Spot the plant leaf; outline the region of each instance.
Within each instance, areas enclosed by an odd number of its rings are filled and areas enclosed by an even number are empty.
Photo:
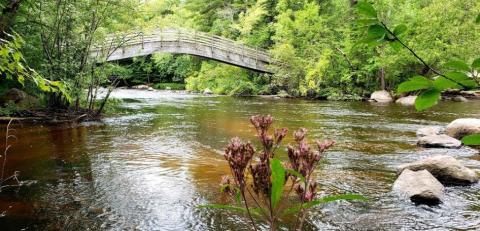
[[[433,85],[432,81],[422,76],[414,76],[409,80],[400,84],[397,89],[398,92],[401,93],[409,92],[414,91],[428,89],[432,87]]]
[[[468,72],[470,71],[470,66],[463,61],[459,60],[453,60],[448,62],[444,65],[447,67],[449,67],[456,70]]]
[[[401,51],[403,46],[399,43],[401,42],[395,41],[391,42],[389,44],[396,52],[400,52]]]
[[[480,58],[478,58],[474,60],[472,64],[472,68],[478,70],[480,69]]]
[[[407,27],[407,26],[403,24],[399,24],[401,25],[396,26],[393,32],[396,36],[398,36],[406,32],[408,28]]]
[[[462,138],[462,143],[465,145],[471,145],[475,146],[480,145],[480,134],[476,134],[472,135],[466,136]]]
[[[477,83],[472,79],[468,77],[465,73],[457,72],[449,72],[444,75],[446,76],[450,79],[464,86],[469,88],[473,88],[477,87]]]
[[[298,172],[292,169],[285,169],[287,173],[288,173],[295,176],[301,180],[303,182],[305,182],[305,177]]]
[[[379,23],[378,22],[378,19],[374,18],[369,18],[367,19],[359,19],[356,21],[358,25],[365,26],[369,26],[375,24]]]
[[[367,34],[368,32],[368,37],[374,39],[379,39],[383,38],[386,34],[387,32],[383,26],[376,24],[375,25],[371,25],[368,29]]]
[[[439,89],[432,88],[427,91],[424,92],[417,97],[415,103],[415,107],[418,111],[422,111],[431,107],[437,104],[441,96],[441,91],[437,90]]]
[[[433,83],[435,88],[440,91],[446,90],[449,89],[461,89],[462,87],[455,82],[452,81],[442,76],[439,76],[439,77],[435,79]]]
[[[357,3],[357,9],[358,13],[363,15],[366,16],[373,18],[377,18],[377,13],[375,9],[372,4],[369,3],[365,1],[362,1]]]
[[[272,180],[271,199],[271,203],[273,208],[277,208],[276,207],[282,196],[285,183],[285,169],[282,164],[280,160],[275,158],[272,158],[270,164],[271,169],[272,173],[271,174]]]
[[[343,194],[339,195],[336,195],[323,197],[319,199],[314,200],[310,202],[304,203],[302,205],[298,205],[285,210],[282,214],[283,215],[287,215],[297,213],[302,209],[308,209],[315,206],[325,203],[334,202],[334,201],[343,200],[351,200],[366,201],[367,199],[366,197],[356,194]]]
[[[480,24],[480,14],[479,14],[476,19],[475,22],[479,24]]]

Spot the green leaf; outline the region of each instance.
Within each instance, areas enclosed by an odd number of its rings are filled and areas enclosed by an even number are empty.
[[[378,19],[374,18],[370,18],[372,19],[359,19],[356,21],[358,25],[367,26],[373,25],[374,24],[378,24]]]
[[[397,52],[400,52],[401,51],[403,47],[400,42],[396,41],[392,41],[394,42],[389,42],[390,47]]]
[[[282,215],[287,215],[297,213],[302,209],[308,209],[315,206],[326,203],[342,200],[351,200],[366,201],[367,199],[366,197],[356,194],[341,194],[343,195],[338,195],[322,197],[322,198],[314,200],[310,202],[304,203],[302,205],[298,205],[291,208],[285,210]]]
[[[449,79],[458,83],[463,86],[470,88],[474,88],[477,87],[477,83],[472,78],[468,77],[465,73],[459,72],[449,72],[444,75]]]
[[[476,19],[475,22],[479,24],[480,24],[480,14],[479,14]]]
[[[472,68],[476,70],[479,70],[480,68],[480,58],[478,58],[474,60],[472,64]]]
[[[298,172],[292,169],[286,169],[286,172],[292,175],[297,177],[298,178],[303,182],[305,182],[305,177]]]
[[[407,27],[407,26],[403,24],[399,24],[401,25],[396,26],[393,32],[396,36],[398,36],[406,32],[408,28]]]
[[[453,60],[446,63],[445,66],[456,70],[461,71],[469,72],[470,70],[470,66],[463,61],[459,60]]]
[[[359,14],[369,17],[373,18],[377,18],[377,13],[375,9],[372,4],[369,3],[365,1],[362,1],[357,3],[357,10]]]
[[[418,111],[422,111],[431,107],[437,104],[441,96],[441,91],[437,90],[439,89],[432,88],[427,91],[424,92],[417,97],[415,103],[415,107]]]
[[[368,29],[367,34],[368,32],[368,38],[376,39],[380,39],[384,37],[385,36],[387,32],[383,26],[377,24],[375,25],[371,25]]]
[[[439,76],[436,80],[435,78],[434,84],[433,82],[435,88],[440,91],[446,90],[449,89],[461,89],[462,87],[456,83],[450,80],[445,78],[446,77]]]
[[[279,159],[273,158],[271,161],[270,165],[272,173],[271,174],[272,180],[271,199],[271,203],[273,208],[277,208],[276,207],[282,196],[285,183],[285,169]]]
[[[210,204],[206,205],[202,205],[198,206],[198,208],[202,208],[219,209],[226,210],[235,212],[246,213],[248,212],[246,208],[242,207],[228,205],[218,204]],[[260,216],[260,214],[255,210],[251,209],[250,212],[253,215]]]
[[[414,76],[409,80],[400,84],[397,89],[398,93],[402,93],[420,90],[428,89],[432,87],[433,85],[432,81],[422,76]]]
[[[476,134],[472,135],[466,136],[462,138],[462,143],[465,145],[469,145],[476,146],[480,145],[480,134]]]

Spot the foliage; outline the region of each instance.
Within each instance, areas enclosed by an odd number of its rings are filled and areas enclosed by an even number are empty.
[[[294,228],[301,231],[308,209],[321,204],[339,200],[366,200],[362,196],[350,194],[331,196],[317,199],[317,183],[315,179],[314,171],[322,158],[325,151],[335,144],[332,140],[316,141],[317,150],[311,149],[306,139],[306,129],[301,129],[293,134],[297,145],[287,145],[289,162],[281,162],[276,153],[288,131],[286,128],[276,129],[273,135],[268,134],[274,119],[270,116],[252,116],[250,120],[255,128],[262,147],[257,153],[250,142],[243,142],[238,138],[232,138],[225,151],[224,156],[228,163],[233,176],[223,176],[221,190],[232,197],[232,201],[238,205],[223,205],[217,204],[200,206],[205,208],[224,209],[247,214],[255,231],[257,226],[254,217],[262,219],[268,222],[271,230],[277,230],[282,217],[294,214],[298,218]],[[282,203],[282,199],[290,199],[292,190],[298,197],[296,204],[290,207],[286,203]],[[252,179],[252,183],[247,185],[247,179]]]
[[[182,83],[157,83],[159,84],[155,84],[154,87],[155,89],[164,90],[184,90],[186,89],[186,85]]]
[[[52,92],[61,93],[67,100],[71,100],[70,96],[67,91],[67,88],[64,83],[57,81],[51,81],[44,78],[38,73],[27,65],[23,55],[20,50],[24,43],[23,39],[18,34],[11,35],[7,34],[10,38],[10,40],[4,40],[0,39],[0,74],[1,80],[15,80],[23,86],[25,86],[26,82],[33,82],[42,92]]]
[[[186,79],[186,90],[201,91],[209,89],[216,94],[239,95],[252,95],[258,93],[258,87],[253,83],[248,71],[247,70],[236,67],[230,65],[213,63],[209,62],[204,62],[199,71]]]
[[[357,9],[358,13],[363,17],[359,19],[359,23],[367,28],[366,38],[362,42],[375,46],[381,45],[383,43],[387,43],[397,52],[404,48],[423,65],[427,71],[431,71],[435,76],[431,78],[420,76],[416,76],[398,86],[397,90],[399,93],[412,92],[420,92],[415,102],[416,109],[420,111],[424,110],[436,105],[441,96],[441,91],[449,89],[469,89],[478,87],[477,73],[480,69],[477,65],[480,61],[480,59],[476,59],[471,66],[460,60],[452,60],[443,65],[452,71],[442,73],[435,69],[430,65],[404,42],[402,37],[408,29],[406,25],[402,24],[395,26],[393,30],[388,26],[379,18],[379,14],[371,4],[365,1],[358,3]]]

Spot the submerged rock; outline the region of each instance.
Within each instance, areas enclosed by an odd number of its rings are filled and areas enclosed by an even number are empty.
[[[413,106],[415,105],[415,101],[417,97],[418,96],[405,96],[407,97],[402,97],[396,100],[395,102],[398,104],[400,104],[406,106]]]
[[[466,98],[462,96],[456,96],[452,98],[452,101],[459,102],[466,102],[470,101]]]
[[[445,129],[439,126],[431,126],[427,127],[421,128],[417,130],[416,135],[417,137],[421,137],[433,135],[439,135],[444,134]]]
[[[417,145],[421,147],[432,148],[459,148],[463,145],[461,141],[446,135],[442,134],[443,135],[429,135],[421,137],[417,140]]]
[[[380,91],[377,91],[373,92],[370,98],[372,100],[381,103],[388,103],[393,102],[393,99],[391,95],[388,91],[384,90]]]
[[[444,187],[431,173],[426,170],[412,171],[407,169],[401,173],[401,174],[393,184],[393,190],[407,196],[412,201],[419,204],[423,204],[434,205],[440,203],[443,197]]]
[[[447,185],[466,185],[478,182],[479,178],[476,172],[462,165],[459,161],[452,157],[443,155],[438,155],[421,160],[411,163],[404,164],[397,167],[397,174],[401,174],[405,170],[410,170],[414,171],[423,170],[427,170],[441,182]]]
[[[446,128],[446,129],[445,133],[450,136],[459,139],[463,138],[465,136],[480,133],[480,119],[468,118],[463,118],[461,119],[457,119],[450,123]]]

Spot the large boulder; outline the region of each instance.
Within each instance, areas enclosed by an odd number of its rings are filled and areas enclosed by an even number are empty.
[[[10,101],[16,104],[17,104],[26,99],[27,98],[27,94],[24,92],[16,88],[12,88],[5,93],[3,97],[3,101],[6,102]]]
[[[407,97],[402,97],[396,100],[395,102],[398,104],[400,104],[406,106],[413,106],[415,105],[415,101],[417,97],[418,96],[405,96]]]
[[[203,94],[208,95],[214,94],[213,93],[209,88],[205,88],[207,89],[204,89]]]
[[[417,130],[416,135],[417,137],[421,137],[433,135],[439,135],[444,134],[444,128],[443,128],[439,126],[430,126],[422,128],[421,128]]]
[[[397,167],[397,174],[401,174],[404,170],[408,169],[413,171],[426,170],[436,177],[441,183],[448,185],[466,185],[478,182],[479,178],[476,172],[462,165],[459,161],[452,157],[443,155],[436,156],[430,157],[411,163],[404,164]]]
[[[381,91],[377,91],[373,92],[370,98],[372,100],[376,102],[383,103],[388,103],[393,102],[393,99],[391,95],[388,91],[383,90]]]
[[[412,171],[407,169],[401,173],[401,174],[393,184],[393,190],[406,196],[412,201],[419,204],[425,204],[434,205],[440,203],[443,197],[444,190],[444,186],[430,173],[426,170]]]
[[[468,135],[480,133],[480,119],[468,118],[463,118],[461,119],[457,119],[450,123],[446,128],[445,134],[455,138],[460,139]]]
[[[443,135],[429,135],[418,138],[417,143],[417,145],[421,147],[432,148],[459,148],[462,146],[462,142],[456,139],[446,135],[442,134]]]

